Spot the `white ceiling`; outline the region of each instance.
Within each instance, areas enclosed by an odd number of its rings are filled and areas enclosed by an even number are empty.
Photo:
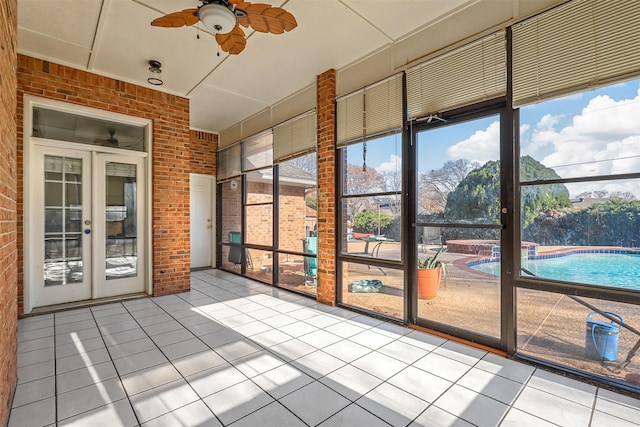
[[[164,85],[153,88],[191,98],[191,127],[200,131],[219,132],[314,84],[317,76],[330,68],[340,69],[405,38],[428,24],[479,0],[259,0],[273,5],[283,7],[296,17],[299,26],[292,31],[281,35],[257,33],[247,29],[247,48],[238,55],[219,54],[214,36],[200,29],[198,40],[196,27],[169,28],[151,27],[152,20],[167,13],[197,7],[201,2],[194,0],[18,0],[18,49],[20,53],[146,86],[149,59],[161,60]]]

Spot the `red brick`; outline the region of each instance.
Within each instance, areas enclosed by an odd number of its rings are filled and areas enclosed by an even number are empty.
[[[18,65],[16,40],[17,28],[17,0],[0,1],[0,425],[7,425],[9,414],[17,379],[17,289],[18,273],[16,268],[17,258],[17,193],[18,189],[17,174],[17,139],[16,106],[18,105],[16,71]]]
[[[189,128],[189,103],[187,99],[64,66],[21,55],[18,57],[17,92],[18,100],[22,100],[24,94],[30,94],[153,120],[153,178],[151,199],[153,204],[152,248],[154,260],[153,271],[153,294],[158,295],[187,291],[190,285],[189,238],[189,173],[193,170],[198,173],[215,173],[215,152],[217,140],[215,135],[200,133],[194,138]],[[22,312],[23,300],[22,296],[23,223],[18,222],[18,311]],[[17,118],[18,141],[22,141],[23,106],[21,101],[18,105]],[[22,144],[19,144],[17,174],[18,183],[23,179]],[[24,216],[22,187],[18,189],[18,218]],[[191,158],[191,144],[199,150],[199,157]],[[204,143],[209,143],[205,150]]]
[[[332,305],[336,304],[336,276],[335,241],[336,219],[333,211],[336,195],[335,188],[335,117],[336,75],[335,70],[330,69],[317,77],[317,107],[318,115],[317,120],[318,132],[317,139],[318,165],[317,170],[321,171],[318,177],[318,277],[317,300],[322,303]]]

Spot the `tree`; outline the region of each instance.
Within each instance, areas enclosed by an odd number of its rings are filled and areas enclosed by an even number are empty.
[[[365,170],[360,166],[351,164],[347,164],[344,178],[345,192],[351,195],[366,194],[384,191],[385,184],[384,177],[377,172],[374,168],[367,168]],[[370,210],[377,209],[377,205],[372,198],[364,197],[360,198],[349,198],[347,204],[347,215],[349,220],[353,220],[356,214],[363,210]]]
[[[439,169],[424,173],[420,173],[418,178],[419,210],[430,212],[443,212],[445,209],[448,195],[455,190],[459,183],[466,177],[468,173],[480,166],[478,163],[469,161],[464,159],[446,161],[443,166]]]
[[[286,162],[290,164],[295,167],[311,174],[314,176],[317,176],[317,157],[316,153],[312,153],[307,155],[298,157],[291,159]]]
[[[392,224],[394,217],[390,215],[380,213],[373,211],[366,210],[357,213],[354,217],[353,231],[363,233],[387,235],[388,227]]]
[[[455,190],[448,195],[445,210],[445,218],[452,220],[464,220],[478,222],[499,223],[501,206],[500,199],[500,161],[489,161],[481,167],[473,170],[460,182]],[[541,211],[564,208],[572,206],[568,191],[564,185],[560,184],[525,186],[521,191],[523,227],[529,226]],[[556,173],[529,156],[521,158],[520,167],[521,180],[526,181],[560,178]]]

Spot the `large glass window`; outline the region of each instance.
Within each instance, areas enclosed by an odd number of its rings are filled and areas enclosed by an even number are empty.
[[[346,233],[342,248],[342,253],[357,256],[397,260],[401,259],[400,243],[402,238],[402,226],[401,222],[402,212],[401,198],[402,180],[401,134],[397,134],[347,146],[342,150],[344,162],[343,167],[343,187],[342,208],[343,216],[346,221]]]
[[[244,218],[246,244],[269,248],[273,246],[274,209],[273,200],[273,169],[269,168],[249,173],[245,175],[246,184]],[[271,283],[273,270],[273,255],[271,250],[253,249],[246,250],[250,261],[247,265],[246,274],[259,280]]]
[[[398,268],[403,258],[402,237],[402,141],[401,134],[394,134],[348,145],[340,150],[342,161],[342,185],[341,208],[343,223],[341,245],[341,254],[350,258],[350,262],[341,262],[342,274],[342,290],[340,298],[343,303],[397,318],[404,318],[404,272]]]
[[[298,292],[315,295],[317,286],[317,258],[318,248],[317,225],[317,159],[315,151],[317,131],[315,111],[310,111],[253,136],[220,151],[218,169],[226,179],[236,176],[221,184],[220,203],[222,213],[220,238],[221,244],[222,267],[258,280]]]
[[[640,79],[527,107],[521,109],[521,152],[520,167],[522,244],[528,248],[520,259],[523,277],[534,275],[545,279],[636,291],[640,240],[640,126],[636,118],[640,110]]]
[[[278,250],[279,254],[278,273],[278,285],[292,290],[315,295],[317,284],[317,257],[318,249],[317,226],[317,157],[315,152],[280,163],[277,167],[278,173]],[[311,255],[305,257],[301,253]]]
[[[640,293],[637,278],[640,267],[640,125],[637,119],[640,109],[640,79],[622,83],[521,108],[520,141],[521,244],[520,267],[521,286],[529,286],[532,281],[547,292],[518,289],[518,353],[621,381],[640,368],[637,362],[624,363],[639,336],[622,327],[623,323],[637,327],[640,321],[636,306],[613,301],[629,301]],[[602,298],[586,298],[579,295],[598,296]]]
[[[233,271],[240,273],[243,261],[246,257],[241,246],[242,238],[242,201],[243,187],[241,178],[237,177],[225,182],[219,184],[221,223],[221,231],[219,238],[222,244],[221,251],[221,268],[226,270]]]

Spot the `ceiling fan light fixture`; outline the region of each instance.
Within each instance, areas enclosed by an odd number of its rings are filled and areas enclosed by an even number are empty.
[[[162,85],[163,81],[161,78],[161,63],[156,60],[149,60],[149,75],[147,81],[149,84],[156,85]]]
[[[214,3],[209,3],[202,6],[198,11],[198,17],[205,27],[216,34],[226,34],[232,31],[236,24],[236,17],[233,11],[222,4]]]

